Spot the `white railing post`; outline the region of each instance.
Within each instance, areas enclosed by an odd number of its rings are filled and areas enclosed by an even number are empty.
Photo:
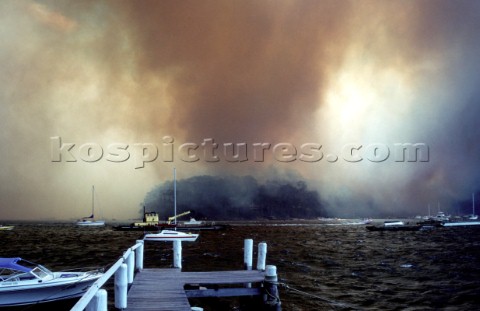
[[[135,251],[136,254],[135,259],[135,267],[137,271],[139,271],[143,270],[144,251],[144,241],[142,240],[137,240],[136,243],[139,244]]]
[[[135,253],[136,252],[132,251],[127,258],[126,262],[127,266],[127,280],[128,284],[132,284],[133,282],[134,277],[135,259]]]
[[[182,267],[182,245],[180,240],[177,240],[173,241],[174,263],[173,264],[174,268],[178,268],[181,269]]]
[[[253,239],[245,239],[244,242],[244,268],[247,270],[252,270],[253,262]],[[246,288],[251,288],[251,283],[246,283],[244,284]]]
[[[108,303],[107,305],[108,299],[108,294],[106,290],[104,289],[99,289],[85,309],[87,311],[107,311],[108,309]]]
[[[251,239],[245,239],[244,242],[244,268],[247,270],[252,270],[253,262],[253,240]]]
[[[257,270],[263,271],[265,270],[266,260],[267,249],[267,245],[265,242],[261,242],[258,246],[258,255],[257,266]]]
[[[127,290],[128,286],[127,271],[127,265],[125,264],[121,264],[117,271],[115,273],[115,307],[118,309],[123,309],[127,308]]]

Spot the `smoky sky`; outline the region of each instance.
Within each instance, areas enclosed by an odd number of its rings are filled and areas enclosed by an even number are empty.
[[[396,214],[411,215],[426,213],[428,203],[447,210],[457,202],[467,200],[479,185],[479,154],[478,137],[480,50],[480,5],[472,1],[167,1],[25,1],[0,3],[0,60],[3,69],[0,75],[1,158],[0,219],[68,219],[83,216],[89,209],[89,192],[93,183],[103,203],[103,215],[108,218],[137,217],[138,207],[152,188],[172,178],[172,167],[177,167],[179,179],[202,175],[251,175],[260,180],[292,176],[300,177],[320,193],[330,215]],[[314,163],[275,161],[270,152],[266,162],[215,163],[174,161],[146,163],[144,169],[134,169],[133,158],[121,163],[112,163],[102,159],[93,163],[83,161],[55,163],[51,161],[50,137],[60,136],[64,142],[75,143],[75,153],[83,143],[97,143],[104,147],[111,143],[155,143],[162,149],[162,136],[173,136],[175,149],[185,142],[201,143],[207,137],[219,143],[290,143],[298,147],[305,143],[322,144],[323,159]],[[378,163],[366,160],[359,162],[327,161],[327,154],[339,154],[342,146],[351,143],[366,146],[370,144],[423,143],[429,146],[429,162],[399,162],[392,159]]]

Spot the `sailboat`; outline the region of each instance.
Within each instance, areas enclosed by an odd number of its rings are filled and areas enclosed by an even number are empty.
[[[145,234],[144,239],[146,241],[186,241],[193,242],[198,238],[199,234],[195,234],[176,231],[177,218],[176,199],[176,170],[174,167],[174,220],[175,230],[163,230],[157,233],[149,233]]]
[[[94,197],[95,191],[94,186],[92,186],[92,212],[90,216],[88,217],[84,217],[78,221],[76,223],[77,226],[105,226],[105,221],[103,220],[95,220],[94,213],[95,205],[95,201]]]

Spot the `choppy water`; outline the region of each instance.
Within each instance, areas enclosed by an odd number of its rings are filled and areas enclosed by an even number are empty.
[[[280,280],[292,288],[309,294],[301,294],[294,290],[279,289],[284,310],[480,310],[480,228],[441,228],[431,231],[405,232],[368,232],[363,226],[310,224],[237,224],[231,230],[212,232],[201,232],[200,238],[195,243],[183,243],[183,271],[227,270],[243,268],[243,240],[252,237],[255,245],[264,240],[268,245],[267,263],[276,265]],[[21,257],[44,265],[53,270],[68,269],[82,267],[108,267],[142,235],[138,232],[117,232],[109,228],[78,228],[72,225],[58,224],[17,224],[13,231],[0,233],[0,257]],[[147,243],[145,250],[145,267],[169,267],[172,262],[171,243]],[[230,299],[205,308],[205,310],[238,310],[238,301]],[[45,310],[68,309],[72,305],[63,305],[21,308],[16,310]]]

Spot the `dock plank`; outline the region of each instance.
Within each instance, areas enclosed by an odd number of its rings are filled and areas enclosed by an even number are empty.
[[[184,286],[188,284],[197,285],[224,285],[263,282],[265,274],[263,271],[251,270],[223,271],[201,272],[182,272],[178,269],[145,269],[137,273],[133,283],[128,293],[128,305],[126,310],[131,311],[173,311],[190,311],[191,309]],[[238,295],[239,291],[228,290],[220,292],[222,296],[230,293]],[[208,296],[215,295],[215,290],[203,293]],[[200,292],[194,295],[201,295]],[[251,291],[253,295],[256,291]],[[189,293],[193,295],[194,291]]]

